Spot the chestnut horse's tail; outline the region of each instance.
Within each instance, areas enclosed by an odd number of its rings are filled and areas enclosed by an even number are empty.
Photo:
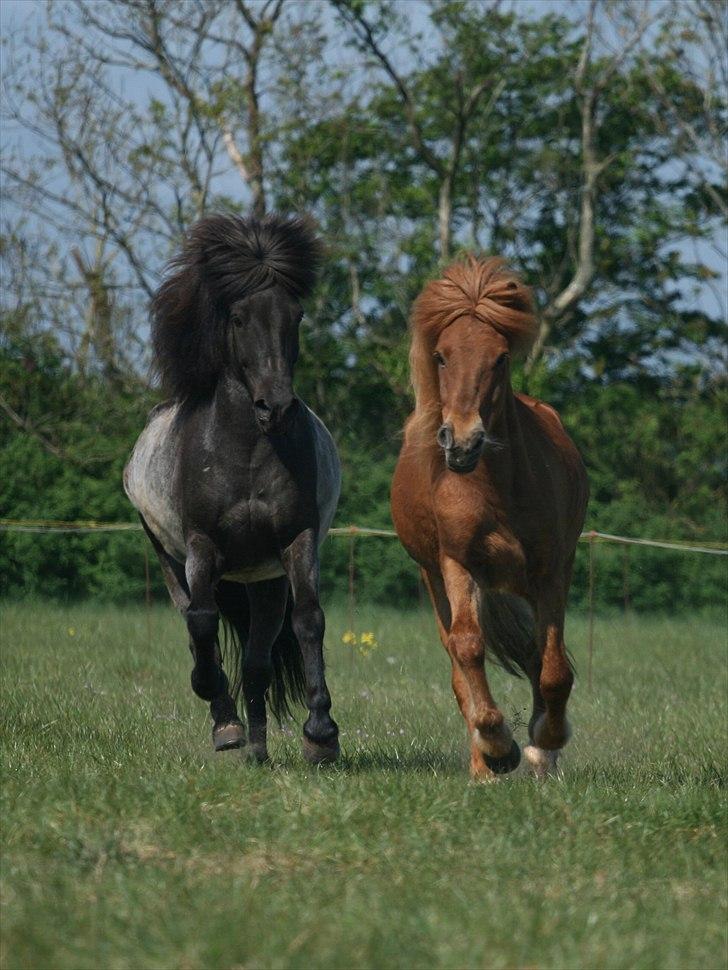
[[[493,660],[509,673],[519,677],[523,674],[530,677],[536,668],[538,661],[538,650],[533,612],[528,604],[522,599],[511,594],[489,591],[481,598],[480,611],[480,622],[483,632],[487,650]]]
[[[305,701],[305,679],[302,653],[292,626],[292,598],[289,589],[285,616],[282,628],[272,648],[272,680],[268,695],[269,708],[279,722],[286,716],[291,716],[291,706]],[[236,703],[242,687],[242,666],[248,634],[250,615],[247,594],[240,584],[222,579],[217,585],[215,595],[221,619],[220,647],[224,665],[230,675],[230,693]]]

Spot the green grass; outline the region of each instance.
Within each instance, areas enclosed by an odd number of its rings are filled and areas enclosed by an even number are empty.
[[[593,694],[586,689],[585,621],[572,617],[568,636],[580,671],[570,708],[575,736],[563,760],[564,778],[539,785],[521,772],[486,787],[468,783],[464,729],[450,690],[448,668],[429,615],[361,608],[356,629],[374,632],[379,645],[365,658],[341,642],[346,613],[329,611],[329,680],[342,733],[343,760],[335,769],[307,769],[299,752],[299,729],[271,732],[272,769],[245,764],[237,754],[212,755],[206,708],[188,689],[189,660],[181,621],[167,608],[143,609],[8,606],[3,613],[2,964],[8,968],[514,967],[563,968],[723,968],[726,963],[726,643],[720,624],[701,619],[617,619],[597,621]],[[529,697],[525,685],[495,671],[491,678],[497,696],[523,742]]]

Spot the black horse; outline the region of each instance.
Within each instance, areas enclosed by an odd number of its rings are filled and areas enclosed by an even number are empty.
[[[312,291],[321,257],[320,242],[302,220],[270,216],[260,220],[213,214],[194,225],[152,303],[152,336],[155,366],[170,400],[154,409],[125,469],[124,486],[158,555],[171,598],[186,620],[194,663],[191,680],[194,693],[210,702],[215,750],[243,747],[247,738],[235,704],[242,686],[247,717],[250,753],[259,761],[266,761],[266,698],[278,717],[289,711],[290,701],[305,701],[310,713],[303,729],[304,756],[316,764],[338,756],[338,727],[329,714],[331,702],[325,679],[323,653],[324,617],[319,600],[319,548],[333,519],[340,488],[340,470],[335,445],[325,426],[293,392],[293,371],[298,356],[301,301]],[[221,666],[227,644],[235,666],[230,683]],[[217,635],[221,616],[225,637]]]

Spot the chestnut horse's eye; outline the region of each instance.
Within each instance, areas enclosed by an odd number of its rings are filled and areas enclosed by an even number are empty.
[[[445,366],[445,361],[444,357],[440,353],[436,351],[433,356],[439,367]]]
[[[502,366],[509,358],[509,353],[505,352],[498,356],[494,366],[497,368]]]

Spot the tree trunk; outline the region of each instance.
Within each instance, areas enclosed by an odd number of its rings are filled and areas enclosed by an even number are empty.
[[[439,247],[441,261],[446,262],[450,257],[452,210],[452,174],[448,173],[442,181],[439,192],[438,205]]]

